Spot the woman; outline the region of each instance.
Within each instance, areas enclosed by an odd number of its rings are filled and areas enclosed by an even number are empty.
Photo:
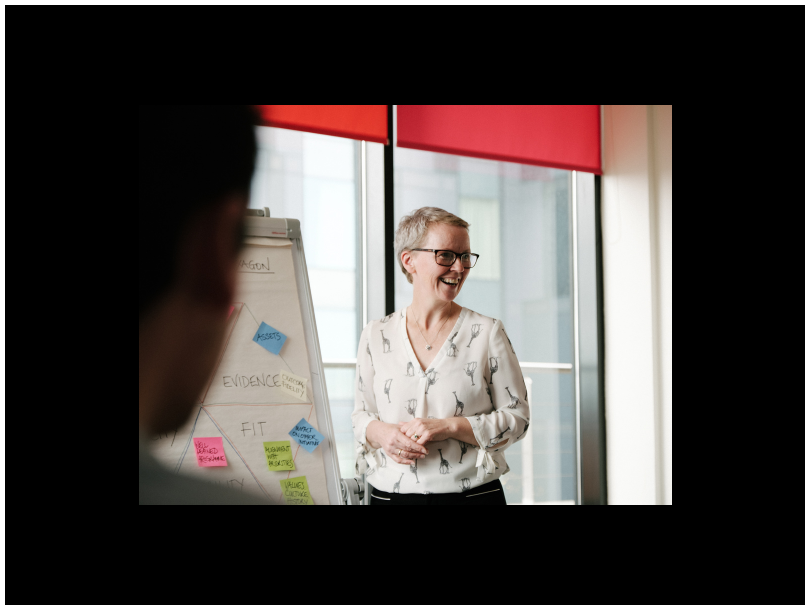
[[[368,324],[362,332],[357,359],[356,406],[352,416],[357,446],[357,474],[365,473],[371,486],[371,504],[506,504],[499,477],[510,471],[502,452],[526,434],[530,416],[525,385],[516,356],[501,322],[461,307],[454,302],[479,255],[471,253],[467,222],[444,210],[427,207],[415,211],[400,221],[394,244],[402,271],[413,286],[413,301],[407,308]]]

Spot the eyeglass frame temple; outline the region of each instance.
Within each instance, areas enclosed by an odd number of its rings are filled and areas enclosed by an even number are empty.
[[[469,252],[471,253],[462,253],[460,254],[450,250],[446,249],[432,249],[412,248],[411,251],[429,251],[434,253],[434,258],[435,262],[441,266],[446,266],[440,264],[436,259],[437,253],[440,251],[444,251],[453,253],[456,258],[454,260],[448,267],[452,266],[459,258],[463,254],[468,254],[476,256],[476,261],[469,268],[463,267],[467,269],[472,269],[477,263],[478,258],[480,258],[480,254]]]

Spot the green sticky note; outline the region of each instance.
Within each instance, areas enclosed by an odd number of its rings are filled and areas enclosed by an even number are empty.
[[[268,470],[273,471],[284,471],[295,470],[295,466],[292,454],[290,441],[276,441],[274,442],[264,442],[265,457],[268,465]]]
[[[289,505],[315,505],[311,497],[305,475],[280,481],[283,492],[285,503]]]

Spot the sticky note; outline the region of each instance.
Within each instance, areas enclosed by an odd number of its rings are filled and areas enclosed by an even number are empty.
[[[303,448],[310,453],[324,440],[324,436],[302,418],[299,422],[288,434]]]
[[[290,441],[276,441],[272,442],[264,442],[265,457],[267,462],[269,471],[284,471],[295,470]]]
[[[284,334],[270,326],[263,321],[252,340],[272,353],[278,355],[287,338]]]
[[[292,396],[302,400],[306,400],[306,389],[307,379],[285,371],[281,371],[280,379],[282,384],[279,387],[282,391]]]
[[[207,467],[228,466],[224,450],[222,437],[200,437],[193,439],[193,442],[198,466],[203,467]]]
[[[235,306],[231,305],[227,316],[226,319],[228,319],[233,312],[234,311],[234,307]]]
[[[280,481],[283,492],[284,502],[289,505],[315,505],[311,497],[305,475]]]

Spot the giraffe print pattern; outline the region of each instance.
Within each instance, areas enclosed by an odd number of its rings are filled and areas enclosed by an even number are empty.
[[[453,341],[458,334],[458,330],[449,338],[450,345],[447,352],[447,356],[452,357],[456,357],[458,350],[457,346]]]
[[[443,457],[441,448],[438,450],[440,457],[440,474],[448,474],[451,468],[448,461]]]
[[[520,399],[516,396],[513,396],[508,387],[505,388],[510,397],[511,401],[509,405],[507,405],[507,408],[511,409],[515,409],[518,405],[520,403]]]
[[[463,441],[459,441],[460,448],[461,450],[459,464],[462,464],[464,455],[467,451],[468,447],[472,446],[470,445],[469,445]]]
[[[508,465],[503,459],[505,447],[528,436],[529,409],[528,391],[516,358],[516,347],[501,322],[466,310],[451,327],[441,349],[432,351],[433,360],[423,369],[415,358],[414,349],[422,348],[411,341],[403,322],[408,316],[403,309],[369,323],[363,331],[358,351],[354,409],[351,423],[354,437],[360,444],[355,458],[356,470],[380,491],[390,491],[396,486],[396,493],[447,493],[467,491],[508,471]],[[472,424],[476,441],[472,444],[452,437],[430,444],[430,452],[424,459],[404,469],[399,462],[388,464],[388,452],[371,446],[366,437],[369,422],[375,419],[386,424],[395,424],[419,418],[438,420],[451,417],[468,419]],[[486,459],[481,459],[481,452],[486,452]],[[378,347],[373,354],[372,343]]]
[[[470,377],[471,382],[473,386],[475,386],[474,379],[474,374],[477,367],[477,362],[471,362],[466,364],[465,369],[465,374]]]
[[[507,432],[511,430],[511,427],[506,427],[508,428],[495,437],[491,438],[488,447],[489,448],[493,447],[493,446],[498,444],[503,441],[503,437],[506,433]]]
[[[483,324],[473,324],[471,328],[471,338],[467,348],[471,346],[473,340],[478,337],[481,331]]]
[[[464,403],[459,400],[456,392],[454,391],[453,393],[455,397],[456,403],[454,417],[459,417],[462,415],[464,407]]]

